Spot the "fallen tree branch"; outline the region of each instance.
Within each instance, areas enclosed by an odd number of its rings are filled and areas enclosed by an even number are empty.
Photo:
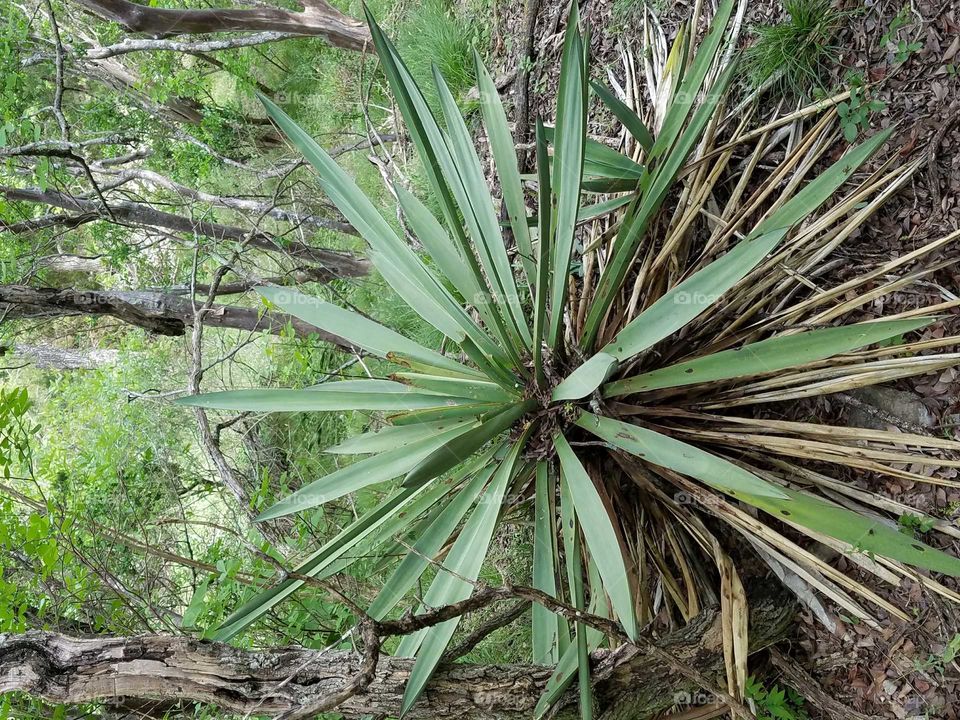
[[[370,34],[363,23],[342,13],[324,0],[302,0],[303,12],[294,12],[277,7],[184,9],[155,7],[125,0],[73,0],[79,5],[105,19],[118,22],[131,32],[143,33],[157,37],[188,34],[204,34],[222,32],[269,32],[305,36],[319,36],[335,47],[366,52],[370,44]]]
[[[381,657],[368,685],[363,689],[372,653],[359,658],[355,652],[280,648],[244,650],[221,644],[164,636],[78,639],[54,633],[36,632],[0,636],[0,692],[21,691],[50,702],[77,704],[124,697],[206,703],[228,713],[297,717],[304,708],[325,706],[324,699],[340,698],[349,687],[353,692],[336,705],[336,711],[348,718],[376,715],[397,716],[413,659]],[[454,717],[468,720],[529,719],[551,673],[551,668],[531,665],[485,665],[449,664],[439,668],[420,701],[406,715],[410,720]],[[596,704],[613,719],[649,717],[673,705],[677,693],[696,691],[697,687],[644,648],[628,646],[594,654]],[[656,647],[714,675],[722,668],[722,645],[719,615],[708,609],[683,629],[655,641]],[[792,606],[780,595],[751,603],[751,650],[761,649],[785,635],[792,617]],[[558,718],[575,717],[576,691],[560,702]]]
[[[0,285],[0,309],[6,318],[83,315],[108,315],[160,335],[180,336],[185,334],[186,327],[193,326],[196,319],[192,299],[158,292],[36,288],[18,285]],[[201,318],[204,326],[279,334],[289,323],[297,334],[304,337],[314,334],[321,339],[352,352],[357,350],[346,340],[286,314],[278,313],[259,313],[257,309],[230,305],[213,305]]]
[[[125,38],[120,42],[113,45],[85,48],[84,57],[91,60],[102,60],[136,52],[170,51],[191,54],[207,53],[254,46],[302,36],[293,33],[275,32],[264,32],[237,37],[193,42],[173,39]],[[36,53],[21,60],[21,67],[30,67],[53,57],[48,53]]]

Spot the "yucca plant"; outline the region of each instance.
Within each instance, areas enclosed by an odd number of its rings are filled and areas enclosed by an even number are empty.
[[[944,456],[959,449],[960,443],[925,435],[838,427],[761,416],[765,406],[939,370],[957,362],[957,354],[920,355],[957,339],[912,340],[946,305],[845,324],[868,301],[902,287],[938,266],[895,274],[956,237],[945,238],[834,288],[814,285],[825,260],[920,164],[894,168],[889,162],[858,183],[849,181],[890,136],[884,131],[849,151],[808,182],[812,170],[838,141],[835,113],[824,103],[748,132],[750,117],[724,117],[737,57],[724,41],[734,3],[723,0],[695,56],[678,40],[647,123],[599,84],[593,89],[628,129],[638,148],[631,158],[587,138],[588,63],[574,3],[563,46],[555,129],[536,123],[536,176],[522,178],[503,106],[488,72],[477,57],[482,116],[501,194],[491,195],[472,138],[441,75],[435,75],[443,122],[433,115],[394,47],[368,16],[382,68],[443,215],[441,222],[400,185],[395,189],[406,220],[431,261],[409,246],[342,169],[275,104],[262,99],[271,118],[316,169],[322,189],[368,243],[370,259],[400,298],[448,339],[445,352],[427,348],[353,311],[281,288],[259,288],[267,302],[395,366],[391,379],[350,379],[299,390],[240,390],[184,398],[183,404],[244,411],[384,411],[386,426],[349,439],[328,452],[367,456],[301,488],[261,514],[264,520],[301,512],[376,483],[392,483],[385,501],[350,524],[295,569],[300,576],[329,577],[362,556],[404,556],[367,611],[376,620],[391,614],[432,564],[438,571],[419,603],[422,610],[469,598],[499,522],[526,517],[534,522],[533,584],[559,601],[615,620],[632,639],[660,613],[683,622],[718,599],[724,609],[729,691],[741,698],[746,677],[746,596],[728,551],[731,538],[742,537],[781,578],[812,588],[856,617],[874,622],[861,600],[900,618],[906,613],[805,549],[801,535],[839,550],[883,582],[910,576],[947,598],[958,597],[923,570],[960,576],[959,559],[897,531],[895,517],[907,510],[901,503],[829,473],[830,466],[924,482],[946,482],[903,466],[960,466]],[[533,606],[533,661],[557,666],[537,714],[542,717],[579,673],[582,716],[591,716],[588,654],[610,638]],[[396,652],[417,658],[406,690],[403,713],[417,701],[458,627],[456,618],[405,637]],[[223,624],[215,637],[228,640],[303,586],[302,577],[286,579],[249,600]],[[819,117],[808,132],[794,132],[783,160],[764,178],[758,162],[796,118]],[[936,529],[960,537],[953,524],[937,519]]]

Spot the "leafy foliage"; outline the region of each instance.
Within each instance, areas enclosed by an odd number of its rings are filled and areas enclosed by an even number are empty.
[[[790,687],[782,689],[777,685],[767,688],[752,676],[747,680],[746,689],[746,696],[756,704],[758,720],[807,720],[809,716],[804,707],[805,699]]]

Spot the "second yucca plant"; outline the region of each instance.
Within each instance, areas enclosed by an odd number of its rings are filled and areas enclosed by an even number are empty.
[[[779,168],[748,194],[748,182],[770,133],[747,133],[745,121],[717,144],[737,55],[723,51],[733,2],[721,2],[708,34],[688,63],[672,52],[654,132],[601,85],[593,88],[629,131],[637,149],[631,158],[586,138],[587,66],[575,6],[567,22],[554,129],[536,124],[536,177],[522,178],[503,106],[489,74],[477,58],[482,115],[501,195],[493,197],[467,127],[441,75],[435,74],[444,123],[434,116],[391,43],[369,19],[380,62],[442,213],[442,223],[404,187],[395,187],[406,221],[432,262],[410,247],[343,170],[279,108],[264,98],[269,115],[317,171],[323,190],[369,245],[369,258],[404,302],[448,339],[446,353],[423,346],[360,314],[279,287],[259,288],[266,301],[396,366],[391,379],[348,379],[301,390],[241,390],[184,398],[186,404],[247,411],[384,411],[388,425],[349,439],[328,452],[368,456],[309,484],[262,513],[265,520],[312,508],[375,483],[393,483],[384,502],[352,523],[295,569],[300,574],[328,578],[360,556],[405,555],[367,612],[377,620],[394,610],[433,563],[438,568],[420,607],[437,608],[470,597],[499,521],[526,516],[534,523],[533,583],[560,601],[616,620],[632,639],[660,612],[684,621],[721,597],[733,638],[726,649],[730,692],[741,697],[746,677],[746,601],[736,567],[702,515],[717,517],[747,540],[781,576],[788,572],[868,623],[871,615],[853,596],[902,614],[870,589],[838,572],[788,537],[791,528],[838,549],[882,578],[926,570],[960,576],[960,560],[897,531],[898,503],[804,466],[805,458],[930,482],[897,463],[958,464],[926,453],[956,451],[960,444],[938,438],[761,418],[740,409],[838,391],[943,368],[958,361],[955,355],[918,355],[947,341],[890,343],[931,323],[924,311],[849,325],[835,323],[862,304],[846,298],[874,277],[886,277],[907,261],[829,291],[811,292],[805,275],[865,220],[910,169],[883,168],[843,196],[837,193],[890,135],[884,132],[853,148],[808,183],[804,176],[835,140],[832,112],[790,148]],[[533,606],[534,661],[558,666],[537,713],[544,715],[606,637]],[[417,701],[457,629],[458,618],[405,637],[397,653],[416,657],[402,711]],[[302,579],[288,579],[248,600],[218,630],[220,640],[234,636],[302,586]],[[745,170],[730,171],[732,148],[759,143]],[[581,714],[591,715],[588,674],[582,671]],[[929,576],[917,574],[930,587],[950,593]],[[586,193],[613,194],[591,204]]]

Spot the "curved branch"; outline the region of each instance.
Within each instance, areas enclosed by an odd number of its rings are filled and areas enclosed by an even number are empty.
[[[190,9],[152,7],[127,0],[74,0],[80,5],[102,18],[120,23],[129,31],[161,36],[223,32],[274,32],[308,36],[319,36],[335,47],[366,52],[370,44],[370,36],[366,27],[359,21],[344,14],[323,0],[303,0],[304,11],[295,12],[273,7]]]

